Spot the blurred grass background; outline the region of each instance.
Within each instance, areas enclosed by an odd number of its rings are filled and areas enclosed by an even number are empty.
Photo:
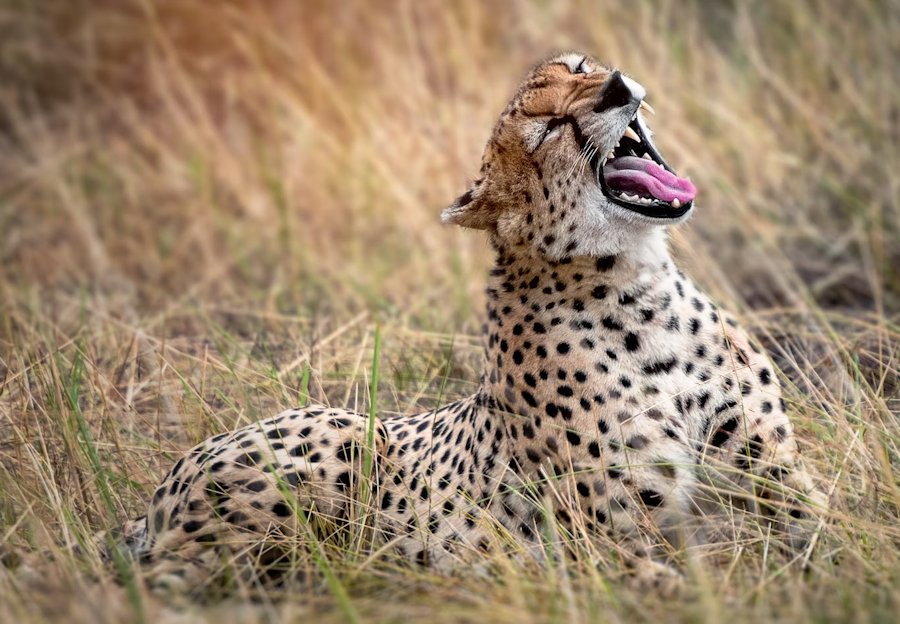
[[[473,179],[492,124],[528,67],[556,48],[580,49],[630,73],[648,87],[656,138],[670,163],[694,180],[700,192],[693,221],[672,233],[674,253],[702,286],[760,336],[782,369],[806,454],[833,493],[834,509],[809,571],[755,543],[724,545],[730,565],[690,571],[696,595],[668,601],[630,591],[616,579],[575,570],[511,568],[502,578],[436,578],[422,570],[371,571],[350,559],[332,562],[362,619],[453,621],[809,620],[892,621],[899,607],[900,358],[900,7],[896,1],[841,3],[826,1],[405,2],[250,0],[3,0],[0,4],[0,562],[0,621],[170,619],[267,621],[303,617],[340,621],[339,600],[321,588],[281,598],[178,608],[141,591],[136,602],[90,557],[72,555],[63,548],[139,513],[154,485],[180,451],[205,437],[311,399],[365,410],[375,326],[385,334],[379,400],[383,413],[410,413],[475,390],[480,364],[483,275],[491,260],[483,234],[442,228],[437,215]],[[102,502],[105,483],[114,491],[112,506]]]

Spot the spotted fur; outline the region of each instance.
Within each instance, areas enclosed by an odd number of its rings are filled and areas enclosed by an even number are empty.
[[[681,219],[644,218],[606,200],[589,165],[591,150],[606,154],[622,135],[638,104],[603,103],[603,88],[611,73],[586,56],[566,55],[541,63],[528,76],[498,122],[485,152],[480,179],[443,213],[445,222],[487,230],[497,257],[489,278],[484,375],[478,393],[433,411],[376,421],[371,432],[365,416],[340,409],[313,407],[288,410],[271,419],[212,437],[188,452],[167,474],[151,499],[146,516],[127,527],[127,543],[149,563],[149,574],[200,577],[227,554],[261,565],[268,553],[311,531],[324,537],[362,516],[371,526],[370,540],[411,561],[446,569],[475,560],[498,545],[498,527],[537,554],[546,535],[548,507],[564,531],[584,528],[588,534],[617,543],[636,560],[658,560],[669,546],[695,542],[698,510],[726,490],[764,508],[788,535],[803,540],[796,527],[823,498],[801,465],[775,368],[734,321],[677,269],[666,248],[665,228]]]

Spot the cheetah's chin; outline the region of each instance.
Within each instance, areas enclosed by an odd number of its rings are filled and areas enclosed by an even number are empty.
[[[614,148],[606,157],[594,160],[594,170],[604,195],[610,202],[646,217],[667,220],[678,220],[691,210],[697,189],[689,179],[678,177],[659,152],[651,139],[652,133],[637,110]],[[650,108],[643,102],[642,107]]]

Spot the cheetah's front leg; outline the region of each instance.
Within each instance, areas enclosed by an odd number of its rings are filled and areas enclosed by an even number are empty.
[[[815,484],[799,457],[795,437],[788,431],[783,437],[777,432],[765,436],[759,431],[744,439],[733,455],[734,466],[750,475],[751,490],[758,505],[760,513],[770,519],[787,546],[796,551],[806,548],[816,531],[820,516],[827,508],[828,498]]]
[[[723,415],[707,439],[707,450],[723,449],[731,470],[748,478],[752,501],[759,510],[773,522],[790,548],[800,550],[807,546],[818,524],[818,519],[827,507],[827,497],[815,484],[800,458],[796,440],[781,397],[781,389],[772,371],[772,365],[760,351],[752,346],[742,332],[731,330],[727,336],[739,367],[734,373],[740,381],[742,389],[741,399],[730,414]]]

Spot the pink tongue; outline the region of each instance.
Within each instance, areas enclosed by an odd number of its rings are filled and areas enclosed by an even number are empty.
[[[676,199],[683,203],[693,200],[696,194],[696,187],[688,180],[674,175],[653,161],[643,158],[629,156],[615,158],[605,165],[603,172],[606,181],[610,188],[614,190],[670,202]]]

